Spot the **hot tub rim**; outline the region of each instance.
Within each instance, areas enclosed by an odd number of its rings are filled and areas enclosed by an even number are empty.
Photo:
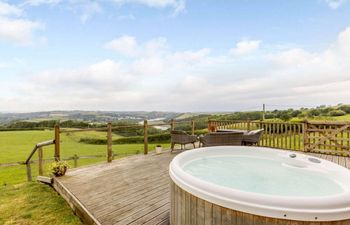
[[[218,205],[243,212],[261,216],[302,221],[336,221],[350,219],[350,203],[349,207],[329,208],[324,209],[302,208],[297,208],[289,207],[294,204],[288,204],[281,206],[266,205],[256,202],[255,203],[242,201],[218,195],[217,192],[212,193],[209,189],[217,188],[227,190],[227,189],[241,192],[240,194],[244,192],[234,189],[224,187],[201,180],[190,175],[183,171],[179,164],[179,159],[186,156],[186,154],[196,154],[196,152],[207,151],[220,147],[221,148],[230,148],[235,147],[242,148],[242,146],[219,146],[215,147],[209,147],[192,150],[181,153],[173,159],[169,166],[169,174],[174,183],[186,191],[195,196]],[[268,200],[274,199],[277,201],[284,201],[297,200],[296,204],[306,198],[305,203],[306,204],[311,201],[318,201],[318,203],[327,202],[331,200],[336,204],[340,204],[334,200],[344,201],[344,196],[350,196],[348,192],[344,194],[322,197],[304,197],[300,198],[280,196],[274,196],[248,192],[245,192],[244,194],[263,197],[263,199]],[[243,147],[246,148],[257,150],[256,148],[265,149],[287,153],[296,153],[284,150],[280,150],[258,147]],[[200,186],[204,186],[204,189],[192,184],[199,181]],[[327,164],[330,163],[339,167],[341,166],[327,161]],[[182,178],[188,176],[186,180]],[[324,204],[325,206],[329,206],[329,204]]]

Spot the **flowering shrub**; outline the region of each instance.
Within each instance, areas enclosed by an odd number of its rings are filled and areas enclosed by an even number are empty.
[[[59,161],[57,162],[53,162],[51,165],[51,172],[56,176],[61,176],[65,175],[66,172],[69,166],[67,162],[65,161]]]

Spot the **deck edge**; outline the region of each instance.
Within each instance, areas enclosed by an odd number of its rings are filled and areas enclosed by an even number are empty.
[[[85,223],[83,224],[92,225],[102,225],[87,209],[79,200],[79,199],[75,197],[75,195],[68,190],[58,179],[54,177],[53,180],[52,185],[55,190],[61,195],[72,209],[75,214]]]

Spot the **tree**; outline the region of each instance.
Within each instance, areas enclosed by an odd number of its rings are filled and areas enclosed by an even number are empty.
[[[339,109],[347,113],[348,114],[350,114],[350,105],[343,105],[338,108]]]

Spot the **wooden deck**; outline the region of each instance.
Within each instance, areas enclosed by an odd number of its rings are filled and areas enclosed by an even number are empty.
[[[165,225],[169,224],[170,199],[170,185],[168,173],[168,167],[170,162],[175,155],[168,152],[158,155],[151,154],[147,155],[137,155],[113,161],[114,162],[96,165],[75,169],[70,171],[63,177],[54,179],[54,187],[67,201],[73,209],[83,220],[87,224],[96,224],[137,225],[141,224],[150,225]],[[350,169],[350,158],[328,155],[314,154],[310,154],[339,164]]]

